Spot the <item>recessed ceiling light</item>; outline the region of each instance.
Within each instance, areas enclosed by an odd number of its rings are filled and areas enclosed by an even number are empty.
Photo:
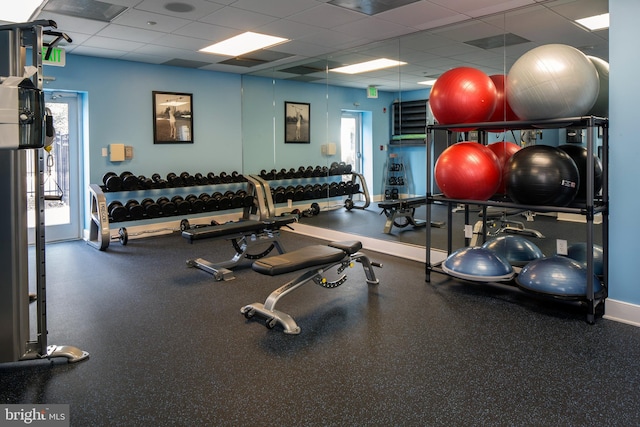
[[[183,13],[194,11],[195,7],[189,4],[180,2],[170,2],[172,3],[168,3],[163,7],[167,10],[172,12]]]
[[[5,2],[0,10],[0,21],[5,21],[15,23],[20,23],[29,21],[33,13],[38,9],[42,2],[42,0],[24,0],[17,2]]]
[[[330,69],[330,71],[342,73],[347,74],[354,74],[372,71],[391,67],[396,66],[404,65],[407,63],[401,61],[386,59],[388,58],[381,58],[356,64]]]
[[[433,86],[435,83],[437,79],[430,79],[432,80],[427,80],[419,82],[417,82],[417,84],[429,86]]]
[[[609,28],[609,13],[604,13],[606,14],[597,15],[576,20],[577,23],[584,27],[585,27],[591,31],[601,30],[604,29]]]
[[[199,50],[202,52],[231,56],[239,56],[249,52],[270,47],[289,41],[289,39],[252,32],[247,32],[215,44],[214,44]]]

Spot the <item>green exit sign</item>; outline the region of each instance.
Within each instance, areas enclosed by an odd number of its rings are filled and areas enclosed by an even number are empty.
[[[43,47],[42,52],[42,64],[64,67],[66,62],[66,57],[65,50],[61,48],[51,48]],[[47,52],[49,52],[49,56],[47,60]]]
[[[368,86],[367,89],[367,98],[378,98],[378,92],[377,87],[373,86]]]

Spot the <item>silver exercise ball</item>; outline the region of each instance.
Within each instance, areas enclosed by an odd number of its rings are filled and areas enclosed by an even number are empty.
[[[599,77],[599,91],[598,96],[594,105],[588,114],[600,117],[608,117],[609,113],[609,63],[597,57],[591,56],[587,56],[590,61],[592,62],[595,67]]]
[[[524,120],[535,120],[582,116],[588,113],[596,101],[599,91],[599,78],[595,67],[585,54],[577,49],[567,45],[557,44],[548,44],[532,49],[521,56],[514,64],[508,74],[506,94],[508,101],[516,115]]]

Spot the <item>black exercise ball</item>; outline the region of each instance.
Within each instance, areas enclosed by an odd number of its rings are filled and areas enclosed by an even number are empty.
[[[565,206],[571,203],[575,197],[579,187],[579,172],[575,163],[567,153],[555,147],[543,145],[533,145],[524,148],[513,154],[507,166],[506,186],[508,195],[514,202],[529,205],[552,206]]]
[[[575,162],[579,172],[580,180],[580,184],[576,196],[576,200],[586,201],[587,188],[587,167],[588,151],[586,147],[578,144],[567,144],[557,147],[568,154]],[[601,160],[594,154],[594,170],[593,174],[594,188],[594,195],[598,193],[602,187],[602,174],[603,172]]]

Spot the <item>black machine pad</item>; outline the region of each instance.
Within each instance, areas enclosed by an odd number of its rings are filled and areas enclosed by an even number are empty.
[[[216,225],[184,230],[181,236],[191,241],[210,238],[220,238],[232,235],[253,232],[259,232],[263,230],[273,230],[295,221],[295,216],[286,216],[284,217],[276,217],[267,219],[262,221],[254,220],[243,220]]]
[[[279,255],[256,260],[252,265],[253,270],[259,273],[274,276],[312,267],[339,262],[346,256],[350,255],[358,251],[361,247],[361,243],[356,241],[350,241],[348,242],[332,242],[329,246],[321,245],[314,245],[302,248],[294,251]]]

